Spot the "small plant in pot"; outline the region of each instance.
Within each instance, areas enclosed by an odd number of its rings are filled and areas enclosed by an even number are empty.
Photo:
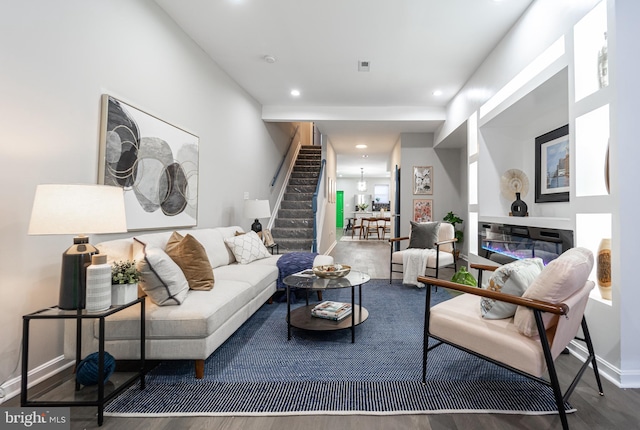
[[[126,260],[112,263],[112,305],[120,305],[128,303],[136,299],[138,295],[138,289],[137,284],[140,279],[141,273],[137,270],[135,261]]]
[[[464,231],[461,229],[456,229],[456,224],[461,224],[465,221],[462,219],[452,211],[450,211],[444,216],[443,221],[450,223],[454,226],[455,236],[458,242],[456,245],[456,258],[458,258],[460,252],[460,248],[462,243],[464,239]]]

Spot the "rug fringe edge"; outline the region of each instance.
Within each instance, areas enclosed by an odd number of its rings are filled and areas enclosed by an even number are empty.
[[[557,411],[529,411],[507,410],[493,410],[489,409],[485,410],[473,409],[443,409],[441,410],[383,411],[333,411],[329,410],[325,411],[305,411],[283,412],[186,412],[164,413],[126,413],[104,412],[104,416],[116,417],[143,418],[182,417],[204,416],[213,417],[229,417],[233,416],[242,417],[290,416],[334,415],[357,415],[382,416],[405,415],[427,415],[450,414],[490,414],[513,415],[538,416],[545,415],[557,415]],[[576,408],[566,409],[566,413],[573,413],[578,412]]]

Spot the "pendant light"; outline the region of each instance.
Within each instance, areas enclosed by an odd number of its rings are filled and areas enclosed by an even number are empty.
[[[367,190],[367,184],[365,180],[364,179],[363,168],[361,168],[361,178],[357,185],[358,191],[359,191],[363,192]]]

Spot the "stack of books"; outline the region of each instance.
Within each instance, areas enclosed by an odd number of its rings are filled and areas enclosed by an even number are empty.
[[[311,312],[312,316],[336,321],[340,321],[352,313],[352,307],[350,303],[346,303],[329,301],[324,301],[313,308]]]

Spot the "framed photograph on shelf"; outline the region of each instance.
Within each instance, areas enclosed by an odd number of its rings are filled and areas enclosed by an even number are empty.
[[[571,175],[570,166],[570,152],[568,124],[535,138],[535,203],[554,202],[569,202],[570,179]]]
[[[413,166],[413,195],[433,195],[433,166]]]
[[[413,222],[431,222],[433,219],[433,199],[413,199]]]

